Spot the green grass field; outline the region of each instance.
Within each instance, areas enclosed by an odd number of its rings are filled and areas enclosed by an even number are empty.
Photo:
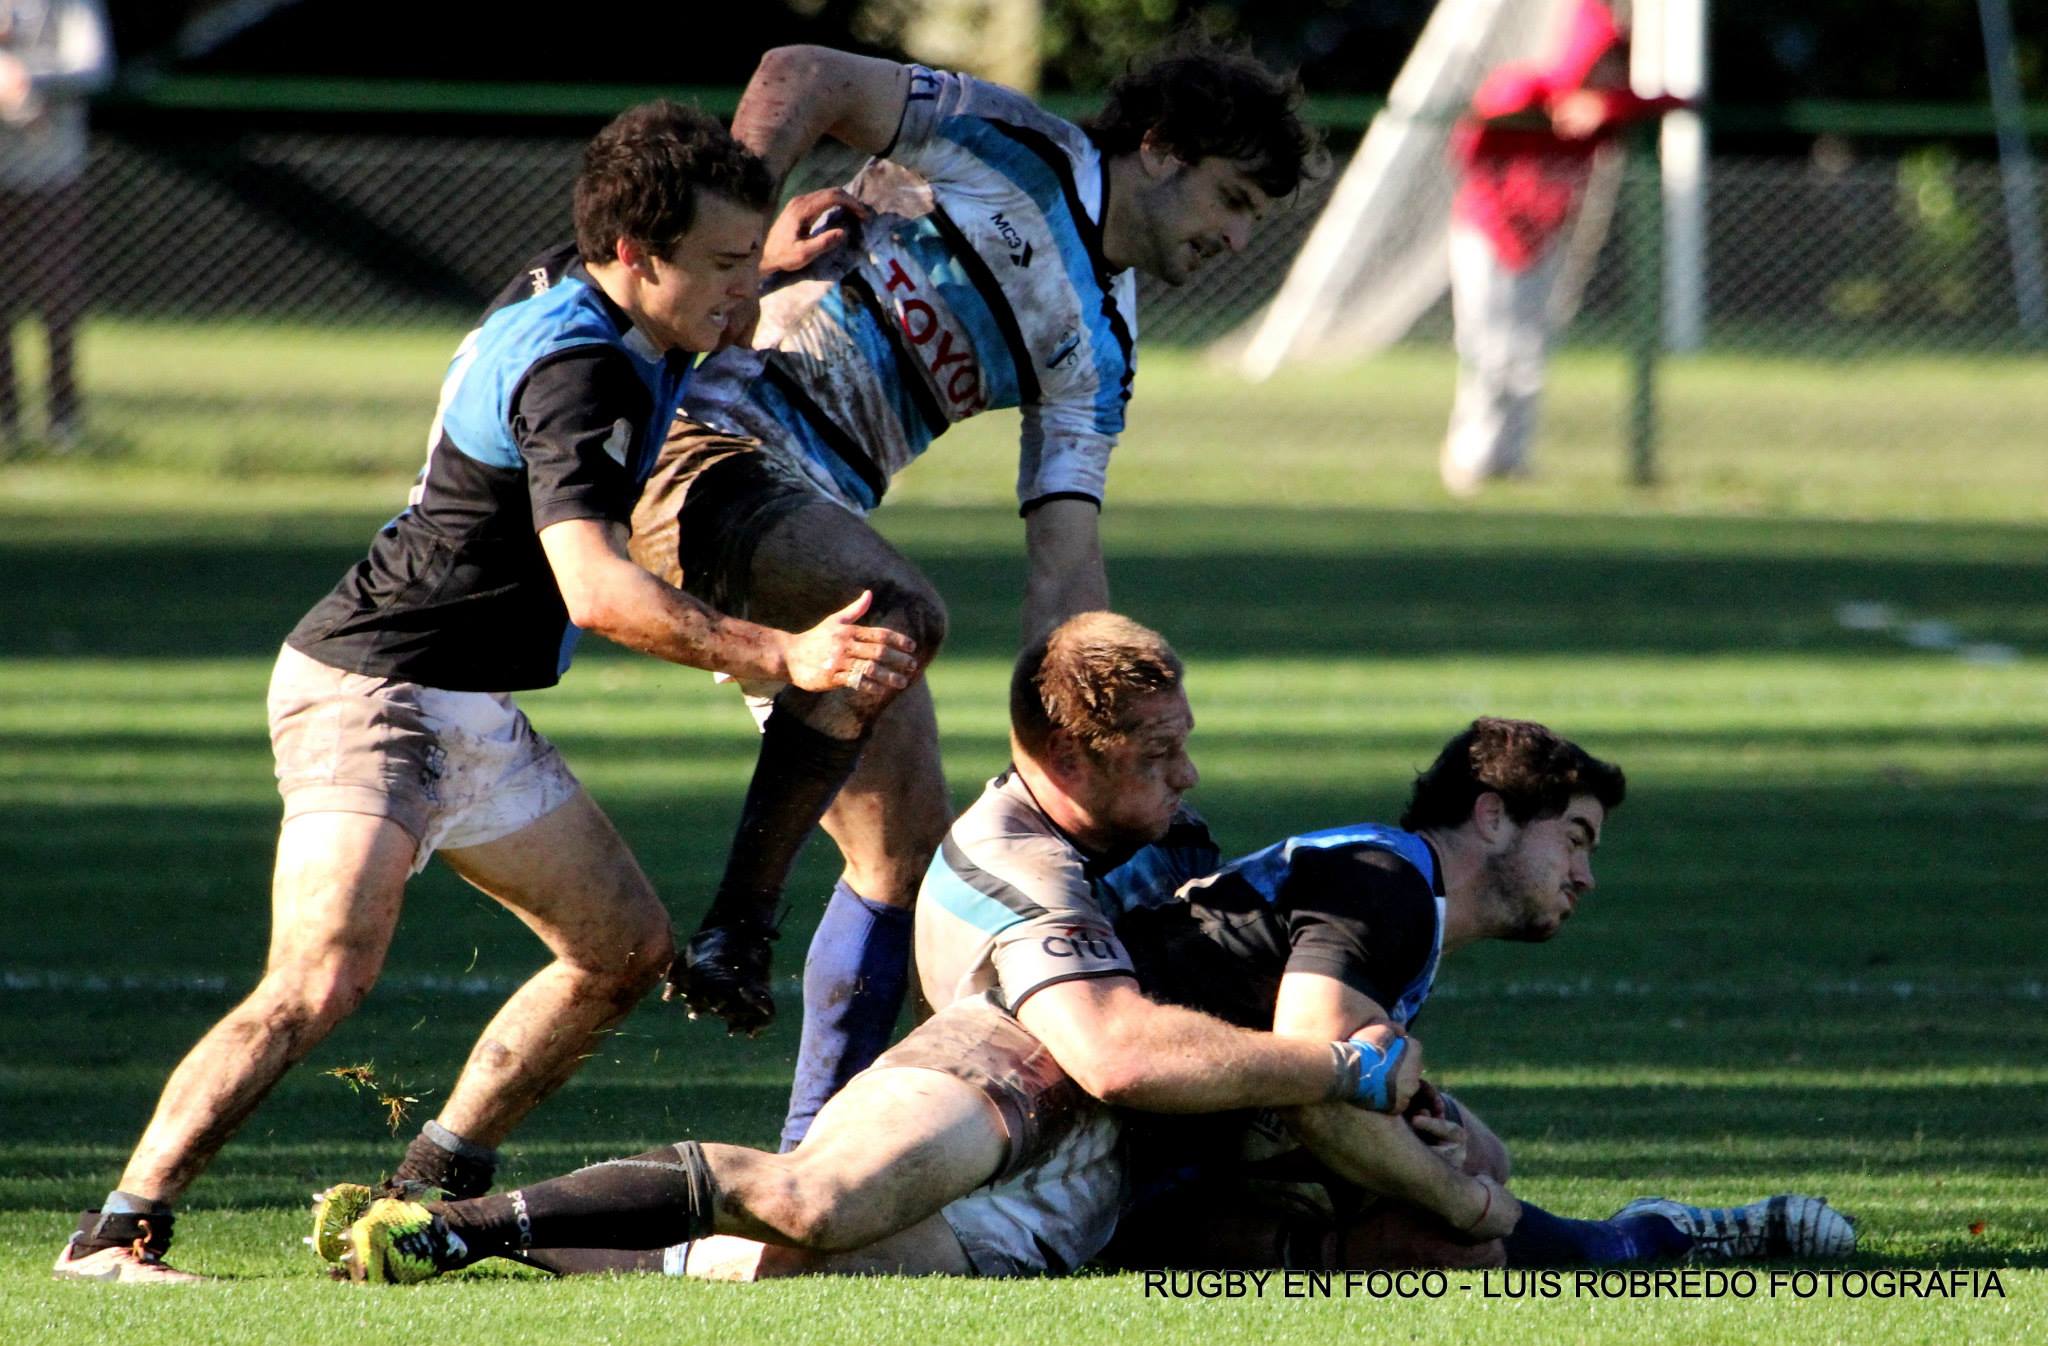
[[[1666,484],[1645,494],[1619,485],[1618,360],[1587,351],[1560,365],[1541,479],[1453,506],[1432,485],[1450,369],[1425,352],[1245,390],[1170,352],[1149,351],[1105,522],[1117,604],[1171,634],[1191,661],[1202,804],[1230,849],[1398,809],[1409,774],[1476,712],[1541,717],[1629,768],[1632,791],[1600,854],[1600,888],[1554,945],[1473,949],[1449,962],[1422,1028],[1438,1073],[1509,1139],[1523,1193],[1562,1214],[1596,1215],[1647,1191],[1725,1202],[1787,1189],[1822,1191],[1863,1221],[1858,1268],[1997,1270],[2002,1298],[1505,1299],[1477,1281],[1442,1298],[1163,1300],[1128,1276],[1050,1283],[571,1284],[476,1272],[412,1292],[331,1285],[299,1243],[303,1196],[324,1181],[383,1172],[401,1150],[375,1104],[322,1071],[366,1061],[433,1107],[496,1001],[540,960],[519,926],[437,868],[415,884],[384,986],[257,1114],[183,1206],[177,1260],[224,1279],[175,1294],[120,1293],[45,1279],[73,1212],[110,1186],[173,1061],[257,974],[276,814],[261,697],[275,643],[401,501],[452,332],[364,334],[98,326],[85,347],[97,429],[78,454],[0,464],[0,876],[0,1341],[49,1344],[132,1335],[196,1342],[970,1342],[1381,1339],[1449,1341],[2026,1341],[2048,1320],[2048,736],[2048,386],[2038,363],[1901,362],[1883,368],[1708,358],[1666,370]],[[750,721],[707,676],[589,647],[564,687],[521,699],[625,831],[683,924],[693,923],[717,869],[752,752]],[[1002,695],[1022,571],[1007,425],[991,417],[912,472],[877,522],[949,595],[955,635],[933,676],[956,801],[1003,763]],[[514,1140],[508,1182],[686,1136],[767,1143],[775,1132],[794,1043],[793,1022],[744,1044],[650,1002]],[[1972,657],[1837,622],[1851,602],[1951,626]],[[801,869],[784,964],[793,972],[832,869],[820,844]]]

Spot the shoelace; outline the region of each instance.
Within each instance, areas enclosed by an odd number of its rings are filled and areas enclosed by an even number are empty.
[[[154,1262],[161,1259],[146,1245],[153,1234],[152,1228],[147,1218],[139,1218],[137,1223],[141,1234],[131,1243],[131,1250],[138,1260],[145,1262]]]

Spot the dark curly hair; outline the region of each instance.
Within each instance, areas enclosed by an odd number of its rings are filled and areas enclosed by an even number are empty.
[[[1620,767],[1594,757],[1539,723],[1488,717],[1479,719],[1447,744],[1430,767],[1416,778],[1410,802],[1399,823],[1404,830],[1458,827],[1469,819],[1479,795],[1490,792],[1501,797],[1510,818],[1518,824],[1561,815],[1574,795],[1591,795],[1610,813],[1622,803],[1627,783]]]
[[[1161,146],[1189,165],[1214,155],[1245,163],[1252,180],[1271,197],[1282,197],[1328,173],[1328,157],[1317,134],[1299,116],[1303,88],[1292,75],[1276,75],[1247,53],[1194,35],[1179,38],[1132,68],[1112,83],[1103,110],[1082,125],[1106,157],[1134,152],[1150,132]]]
[[[578,250],[586,264],[614,260],[618,238],[629,237],[662,257],[668,257],[695,221],[697,192],[705,191],[762,212],[774,202],[774,185],[765,163],[737,142],[714,117],[664,99],[630,107],[599,132],[586,147],[572,197]]]

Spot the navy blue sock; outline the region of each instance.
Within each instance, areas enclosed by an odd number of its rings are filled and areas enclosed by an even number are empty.
[[[1691,1250],[1691,1239],[1668,1220],[1656,1215],[1640,1215],[1621,1220],[1592,1221],[1562,1218],[1524,1202],[1520,1221],[1504,1241],[1506,1264],[1511,1267],[1539,1267],[1565,1265],[1607,1266],[1678,1259]]]
[[[800,1142],[819,1109],[854,1075],[869,1065],[887,1045],[898,1019],[910,976],[913,911],[865,900],[842,881],[836,885],[805,959],[803,1026],[789,1109],[781,1139],[785,1153]]]

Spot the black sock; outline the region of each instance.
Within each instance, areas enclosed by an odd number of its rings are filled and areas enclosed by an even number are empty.
[[[128,1211],[100,1209],[81,1211],[73,1244],[74,1256],[81,1257],[108,1247],[129,1246],[140,1241],[147,1252],[160,1259],[167,1251],[173,1234],[174,1218],[170,1205],[131,1197],[127,1204],[148,1207]]]
[[[811,727],[790,710],[778,704],[764,725],[756,768],[751,779],[726,867],[703,925],[707,927],[741,924],[774,925],[781,895],[796,856],[855,767],[865,738],[839,739]]]
[[[466,1245],[472,1259],[542,1248],[662,1249],[711,1232],[716,1189],[699,1143],[686,1142],[625,1159],[606,1162],[501,1195],[432,1206]]]
[[[429,1121],[409,1145],[403,1160],[391,1180],[394,1184],[415,1183],[438,1189],[454,1199],[478,1198],[490,1190],[494,1180],[498,1152],[464,1139],[434,1121]]]

